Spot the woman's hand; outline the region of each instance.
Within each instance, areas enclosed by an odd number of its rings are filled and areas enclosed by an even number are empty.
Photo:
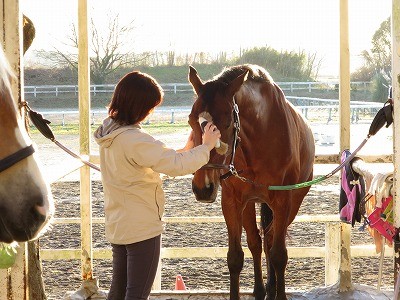
[[[218,128],[211,122],[209,122],[204,128],[204,132],[202,138],[202,143],[208,146],[209,150],[211,151],[215,146],[217,142],[221,137],[221,134]]]

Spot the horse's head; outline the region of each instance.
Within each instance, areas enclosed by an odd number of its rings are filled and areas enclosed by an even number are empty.
[[[50,190],[41,173],[31,147],[29,147],[32,143],[25,129],[24,125],[15,105],[11,91],[11,82],[12,74],[1,47],[0,48],[0,242],[27,241],[36,238],[48,222],[53,212],[53,204]]]
[[[235,137],[234,96],[239,90],[246,78],[247,73],[246,71],[239,74],[231,74],[203,83],[195,69],[190,66],[189,75],[189,80],[192,85],[197,96],[189,116],[189,123],[194,132],[195,145],[201,144],[202,140],[202,131],[199,122],[199,117],[204,117],[215,124],[221,132],[221,143],[228,146],[217,149],[213,149],[210,154],[210,159],[207,168],[203,168],[195,172],[192,182],[192,188],[196,198],[198,201],[210,203],[215,201],[220,183],[221,172],[227,172],[228,160],[232,153]]]

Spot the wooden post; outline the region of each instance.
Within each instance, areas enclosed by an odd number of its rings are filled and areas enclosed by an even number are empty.
[[[392,87],[394,107],[394,111],[397,112],[400,110],[400,18],[400,0],[392,0],[392,15],[391,19],[392,39]],[[394,225],[396,228],[400,228],[400,202],[399,198],[400,192],[400,175],[399,171],[400,161],[400,118],[395,116],[393,125],[394,157],[394,197],[393,201],[394,213]],[[399,232],[396,233],[394,245],[394,281],[396,284],[399,275],[400,265],[400,245]],[[395,285],[395,290],[398,291],[399,287],[397,283],[397,290]],[[395,295],[395,299],[397,299],[399,295]]]
[[[20,39],[22,39],[22,16],[19,7],[19,0],[0,0],[0,6],[2,13],[0,16],[0,40],[6,56],[15,75],[15,77],[12,81],[12,93],[15,101],[20,102],[21,100],[21,90],[23,87],[23,73],[21,69],[22,43],[20,43]],[[28,295],[26,272],[26,243],[20,243],[16,263],[11,269],[5,270],[0,270],[0,299],[14,300],[15,299],[27,299]]]
[[[350,147],[350,76],[349,41],[348,16],[348,0],[340,0],[340,62],[339,95],[340,129],[340,150],[349,149]],[[341,258],[339,274],[339,291],[342,292],[348,291],[352,288],[351,275],[351,264],[350,241],[350,237],[351,225],[342,222],[341,227]]]
[[[338,282],[338,274],[340,266],[340,237],[341,227],[339,223],[326,223],[325,228],[325,247],[326,251],[325,258],[325,284],[326,286],[334,284]]]
[[[78,95],[79,103],[80,125],[79,129],[80,135],[80,156],[88,156],[90,152],[90,69],[89,58],[88,35],[88,21],[87,0],[78,0],[78,78],[78,86],[79,90]],[[80,193],[81,215],[81,258],[82,280],[93,280],[93,274],[92,231],[92,217],[91,194],[91,188],[90,167],[84,165],[80,170]]]

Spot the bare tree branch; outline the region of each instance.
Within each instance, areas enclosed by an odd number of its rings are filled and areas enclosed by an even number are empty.
[[[90,57],[91,67],[90,69],[92,82],[96,84],[102,84],[106,82],[108,76],[116,71],[117,69],[131,65],[135,65],[139,61],[145,59],[145,57],[137,57],[133,51],[133,29],[134,31],[133,21],[124,26],[120,26],[119,21],[119,15],[108,17],[108,29],[105,34],[100,32],[93,19],[91,19],[91,38]],[[48,60],[57,66],[67,66],[73,70],[77,71],[78,61],[77,51],[78,45],[78,37],[76,27],[73,23],[71,33],[67,38],[68,44],[63,44],[67,47],[71,48],[75,51],[68,51],[57,48],[50,52],[38,51],[36,55]],[[123,52],[128,48],[128,52]]]

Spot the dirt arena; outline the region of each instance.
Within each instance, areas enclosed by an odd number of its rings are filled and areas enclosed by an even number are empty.
[[[205,259],[162,259],[162,290],[174,290],[176,274],[181,274],[188,290],[229,290],[229,273],[225,259]],[[177,224],[168,223],[162,241],[164,247],[227,247],[225,223]],[[203,204],[196,201],[191,191],[191,176],[175,178],[164,178],[164,186],[167,197],[165,217],[187,216],[221,216],[220,199],[212,204]],[[62,299],[66,292],[76,291],[80,286],[80,261],[63,260],[61,261],[43,261],[44,280],[48,299]],[[315,258],[295,259],[290,258],[287,269],[287,289],[305,293],[314,288],[324,286],[324,259]],[[338,214],[339,184],[337,175],[328,180],[313,186],[300,209],[299,215],[310,214]],[[56,204],[56,217],[79,217],[79,172],[74,172],[51,185]],[[41,248],[80,248],[80,229],[78,224],[55,224],[52,229],[40,239]],[[321,223],[295,223],[290,226],[287,246],[324,246],[325,226]],[[68,164],[73,164],[74,160],[50,142],[44,141],[41,137],[37,137],[41,158],[50,177],[55,178],[59,176],[60,164],[67,169]],[[378,280],[379,257],[352,258],[353,283],[375,288]],[[94,260],[94,275],[99,281],[99,288],[106,291],[111,283],[111,260]],[[99,175],[93,170],[93,217],[103,217],[103,193]],[[385,258],[382,285],[382,290],[393,290],[393,263],[391,258]],[[93,242],[95,248],[111,248],[104,236],[104,225],[93,224]],[[253,283],[251,259],[246,259],[241,278],[241,289],[251,291]],[[352,231],[352,245],[369,244],[373,241],[367,231],[359,231],[360,224],[356,224]],[[77,146],[76,137],[63,137],[63,143],[76,150]],[[317,169],[317,176],[326,174],[326,168]],[[316,298],[309,295],[304,299],[329,299],[332,297]],[[341,299],[369,299],[349,297]],[[376,297],[371,299],[389,299]],[[242,244],[246,245],[244,236]]]

